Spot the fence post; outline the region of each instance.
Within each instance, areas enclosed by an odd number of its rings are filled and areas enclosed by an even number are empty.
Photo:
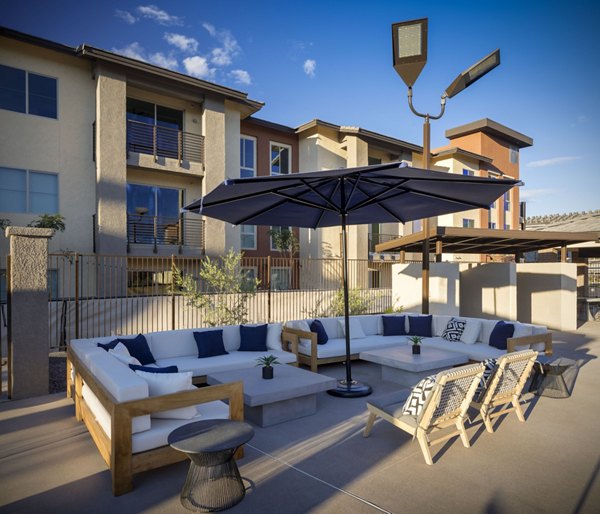
[[[176,308],[175,307],[175,275],[174,271],[176,266],[175,263],[175,257],[172,253],[171,260],[172,265],[171,270],[171,330],[175,330],[175,318],[176,320],[175,312]]]
[[[26,227],[8,227],[5,232],[10,241],[10,253],[11,259],[8,295],[10,308],[10,332],[9,349],[10,359],[9,398],[20,399],[49,394],[48,297],[48,283],[47,279],[48,261],[48,242],[55,230]]]
[[[267,319],[271,321],[271,256],[268,256],[267,259],[267,278],[266,276],[267,284]]]
[[[79,282],[79,255],[77,252],[75,255],[75,338],[79,340],[80,334],[80,330],[79,326],[80,320],[79,297],[79,291],[80,287]]]

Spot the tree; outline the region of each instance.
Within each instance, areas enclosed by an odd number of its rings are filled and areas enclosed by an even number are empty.
[[[345,315],[344,300],[344,290],[340,287],[335,293],[328,306],[322,307],[323,300],[318,300],[313,309],[307,311],[307,316],[313,318],[324,317],[328,317],[332,316],[337,317]],[[368,313],[375,299],[371,296],[365,297],[363,293],[360,289],[349,289],[348,294],[349,315],[356,315]]]
[[[298,252],[299,246],[298,240],[293,232],[290,228],[282,227],[277,227],[267,231],[272,240],[275,247],[280,253],[282,257],[288,257],[292,259],[294,255]]]
[[[64,232],[66,227],[65,228],[64,217],[59,214],[40,214],[38,219],[34,220],[27,225],[28,227],[43,228],[50,228],[59,231]]]
[[[226,255],[213,259],[207,256],[202,261],[198,277],[183,272],[174,265],[173,270],[173,280],[176,292],[183,294],[186,298],[186,305],[204,310],[204,321],[209,326],[217,326],[247,323],[248,309],[247,304],[250,298],[254,297],[259,283],[258,279],[249,277],[246,271],[241,268],[242,253],[237,253],[230,249]]]

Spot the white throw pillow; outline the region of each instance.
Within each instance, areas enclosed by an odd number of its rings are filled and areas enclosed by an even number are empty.
[[[127,365],[132,364],[137,365],[141,365],[140,361],[136,358],[130,355],[128,354],[130,353],[125,354],[117,352],[116,353],[113,349],[109,349],[108,353],[120,361]]]
[[[360,319],[351,317],[350,316],[349,321],[350,338],[353,339],[365,338],[366,336],[364,332],[361,324]],[[342,337],[345,337],[345,319],[338,320]]]
[[[290,328],[307,332],[311,332],[310,326],[307,320],[299,320],[295,321],[287,322],[286,325]],[[299,342],[302,344],[310,345],[311,342],[310,339],[304,338],[300,338]]]
[[[481,321],[473,319],[465,319],[466,325],[460,338],[461,341],[466,344],[472,344],[476,343],[479,339],[481,331]]]
[[[192,382],[192,372],[168,373],[152,373],[137,370],[134,372],[144,379],[148,383],[149,393],[150,397],[165,395],[183,391],[196,389]],[[152,413],[151,417],[156,418],[179,419],[190,419],[195,417],[198,413],[196,406],[189,406],[176,409]]]

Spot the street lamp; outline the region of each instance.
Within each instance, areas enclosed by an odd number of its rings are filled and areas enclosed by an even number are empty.
[[[453,97],[471,85],[500,64],[500,50],[497,49],[458,75],[454,81],[447,87],[441,97],[441,110],[437,116],[420,113],[414,108],[412,100],[412,88],[427,61],[427,48],[428,18],[419,19],[392,24],[393,66],[407,86],[408,90],[408,102],[411,112],[417,116],[424,118],[423,133],[423,168],[430,169],[430,120],[440,119],[445,111],[446,99]],[[422,301],[422,313],[429,313],[429,219],[423,219],[423,231],[425,236],[423,244],[423,267],[422,280],[423,284]]]

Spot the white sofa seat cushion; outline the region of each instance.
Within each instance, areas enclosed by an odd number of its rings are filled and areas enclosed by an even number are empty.
[[[365,351],[397,346],[403,344],[407,344],[407,336],[387,336],[376,335],[358,339],[351,339],[351,353],[356,354]],[[345,338],[330,339],[326,344],[317,346],[317,358],[328,358],[344,356],[346,352],[345,343]],[[311,346],[307,345],[299,344],[299,353],[306,355],[310,355]]]
[[[218,401],[215,401],[197,405],[198,415],[191,420],[173,419],[152,419],[152,429],[145,432],[137,433],[132,436],[132,453],[134,454],[168,445],[167,444],[168,435],[177,428],[191,422],[209,419],[225,419],[229,418],[229,408],[224,402]]]
[[[273,355],[277,357],[279,362],[283,364],[288,364],[296,362],[296,357],[292,352],[270,350],[266,352],[248,352],[232,351],[227,355],[214,356],[201,359],[194,357],[183,357],[163,359],[156,362],[161,367],[171,366],[173,365],[177,366],[180,372],[191,371],[194,376],[203,376],[208,374],[217,372],[248,368],[256,365],[256,359],[266,355]]]
[[[466,344],[460,341],[449,341],[440,337],[433,337],[431,338],[424,338],[422,342],[423,347],[422,352],[426,352],[428,347],[460,353],[465,355],[471,360],[479,361],[494,357],[498,357],[506,352],[482,343]]]

